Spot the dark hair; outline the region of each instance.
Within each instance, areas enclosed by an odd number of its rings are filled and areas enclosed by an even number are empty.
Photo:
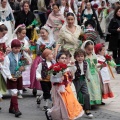
[[[94,45],[95,44],[91,41],[89,41],[85,44],[85,48],[90,45]]]
[[[117,15],[117,13],[120,8],[120,6],[118,6],[115,10],[114,14],[114,18],[115,18],[119,17]]]
[[[26,30],[26,28],[21,26],[21,28],[20,26],[16,32],[16,34],[21,33],[23,31],[21,30]]]
[[[62,55],[67,55],[63,52],[59,52],[56,57],[56,59],[57,63],[58,62],[58,58],[59,60]]]
[[[72,57],[72,56],[69,50],[63,49],[62,49],[59,51],[66,54],[66,56]]]
[[[80,55],[84,55],[85,58],[86,56],[86,55],[85,51],[81,49],[77,49],[74,54],[74,58],[76,59],[76,57]]]
[[[74,14],[72,12],[68,12],[66,16],[66,17],[73,16],[75,18]]]
[[[27,0],[25,2],[24,0],[22,6],[23,8],[25,4],[28,4],[30,8],[30,2]]]
[[[1,25],[0,26],[0,32],[7,31],[8,31],[8,28],[3,24]]]
[[[60,5],[56,3],[52,5],[52,7],[57,6],[59,9]]]

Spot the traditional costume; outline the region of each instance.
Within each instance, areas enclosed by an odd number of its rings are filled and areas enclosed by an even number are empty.
[[[102,100],[100,84],[100,80],[99,75],[97,71],[96,64],[97,66],[97,59],[95,53],[94,55],[94,51],[91,57],[86,56],[86,58],[85,58],[87,62],[89,67],[88,74],[90,81],[91,82],[86,81],[87,83],[88,89],[90,96],[90,104],[92,105],[101,104]],[[85,47],[86,43],[90,40],[85,41],[82,45],[81,48],[82,49],[85,51]]]

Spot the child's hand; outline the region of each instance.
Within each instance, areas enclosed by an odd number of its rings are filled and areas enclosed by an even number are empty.
[[[101,68],[106,67],[106,64],[104,62],[102,65],[101,63]]]
[[[21,72],[25,70],[25,68],[26,67],[22,66],[19,68],[19,72],[20,70]]]
[[[42,78],[40,78],[36,80],[41,81],[42,81]]]
[[[17,81],[17,78],[12,78],[9,80],[13,81]]]

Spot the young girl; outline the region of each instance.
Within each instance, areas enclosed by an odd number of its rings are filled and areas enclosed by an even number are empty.
[[[101,77],[102,89],[102,98],[105,99],[114,97],[113,93],[110,87],[110,77],[108,68],[105,56],[106,49],[105,51],[105,45],[101,43],[97,44],[95,46],[95,52],[97,55],[97,57],[98,65]]]
[[[85,60],[86,58],[87,64],[88,62],[89,70],[88,74],[90,81],[91,82],[86,81],[87,83],[88,89],[90,96],[90,104],[92,105],[101,104],[101,97],[102,99],[101,94],[100,83],[100,79],[98,74],[96,64],[97,66],[97,60],[96,56],[94,52],[94,43],[90,40],[86,40],[88,41],[85,41],[81,47],[86,53],[87,54]]]
[[[32,60],[30,56],[30,51],[29,46],[30,48],[29,42],[25,39],[26,35],[26,27],[23,23],[22,25],[20,25],[15,29],[14,34],[15,34],[14,38],[17,38],[21,43],[21,52],[24,57],[30,62],[28,63],[32,63]],[[30,71],[31,65],[26,65],[25,68],[26,70],[22,73],[23,81],[23,86],[25,87],[29,87],[30,85]],[[19,96],[17,97],[22,98],[22,94],[23,90],[19,90]],[[26,74],[28,75],[25,75]]]
[[[33,62],[31,67],[30,74],[30,81],[31,83],[30,88],[35,89],[33,88],[40,89],[41,89],[40,84],[36,79],[36,72],[35,72],[38,66],[38,65],[42,60],[41,56],[43,51],[44,51],[45,48],[48,48],[54,50],[55,46],[55,41],[50,32],[50,30],[47,26],[43,26],[40,31],[40,37],[36,43],[36,48],[37,46],[36,50],[37,52],[37,56]]]
[[[70,86],[71,78],[71,74],[70,76],[69,71],[66,71],[61,79],[61,82],[59,83],[55,83],[54,81],[52,88],[52,94],[53,106],[52,108],[47,110],[46,113],[47,119],[49,120],[53,119],[51,120],[64,120],[62,119],[71,120],[76,119],[82,116],[84,112],[83,111],[82,107],[74,96],[74,95]],[[57,62],[64,63],[65,65],[66,61],[66,57],[67,57],[65,53],[59,53],[57,56]],[[62,91],[60,91],[60,87],[64,85],[65,87],[66,88]]]

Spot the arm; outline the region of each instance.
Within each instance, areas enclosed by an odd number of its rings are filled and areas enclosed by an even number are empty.
[[[41,73],[42,67],[42,63],[40,63],[37,68],[36,71],[36,79],[39,81],[43,80],[42,79]]]
[[[9,69],[10,63],[8,56],[6,56],[4,60],[3,71],[8,79],[12,79],[12,77],[11,73]]]

